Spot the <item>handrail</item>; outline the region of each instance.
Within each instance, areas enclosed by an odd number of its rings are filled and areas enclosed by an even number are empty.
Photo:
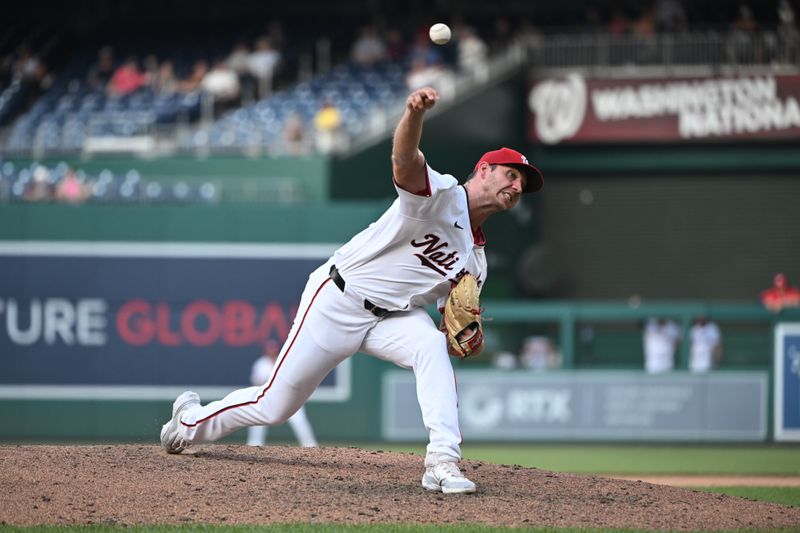
[[[685,339],[694,318],[701,314],[719,323],[761,323],[768,327],[780,321],[800,321],[800,308],[785,309],[779,313],[771,313],[758,303],[738,302],[683,301],[679,302],[659,301],[646,302],[604,301],[520,301],[488,300],[481,303],[485,308],[484,315],[492,320],[492,324],[525,323],[557,323],[559,328],[558,339],[565,369],[574,367],[576,329],[577,322],[627,323],[645,320],[654,317],[666,317],[676,320],[681,326]],[[680,353],[680,359],[685,360],[688,353]]]
[[[785,33],[770,31],[747,33],[736,31],[723,32],[715,31],[694,31],[675,33],[661,33],[645,36],[635,34],[615,35],[610,33],[530,35],[520,40],[526,50],[530,65],[536,68],[589,68],[593,69],[622,68],[629,70],[649,66],[665,68],[678,67],[731,67],[766,66],[774,70],[790,68],[796,69],[800,64],[800,36],[796,33]]]

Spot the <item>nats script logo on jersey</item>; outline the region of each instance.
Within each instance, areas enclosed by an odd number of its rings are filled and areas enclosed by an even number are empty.
[[[463,267],[456,276],[450,279],[451,284],[451,288],[455,287],[466,274],[470,274],[470,272]],[[476,273],[478,274],[473,274],[476,278],[477,283],[478,287],[482,286],[483,282],[481,279],[482,273]]]
[[[442,242],[441,238],[433,234],[426,234],[421,241],[414,240],[410,241],[411,245],[418,248],[423,248],[420,253],[413,254],[421,261],[422,265],[427,267],[446,277],[448,271],[452,271],[454,266],[459,259],[457,250],[448,253],[446,249],[449,244],[448,242]]]

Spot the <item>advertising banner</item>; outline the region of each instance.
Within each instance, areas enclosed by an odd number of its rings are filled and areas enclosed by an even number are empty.
[[[800,139],[800,75],[790,75],[645,78],[587,78],[575,72],[562,77],[537,80],[532,83],[528,96],[529,118],[529,136],[531,141],[550,145],[574,143],[623,143],[723,141],[749,140],[753,139],[783,141]]]
[[[217,398],[237,388],[249,385],[250,369],[268,339],[282,342],[287,338],[308,274],[327,259],[335,247],[328,245],[229,245],[166,243],[11,243],[0,243],[0,398],[62,398],[171,399],[188,387],[198,391],[204,400]],[[349,362],[330,374],[320,388],[314,399],[345,400],[349,395]]]
[[[766,372],[719,372],[703,375],[680,373],[654,376],[638,372],[613,371],[601,372],[584,371],[539,373],[482,370],[458,372],[459,413],[464,439],[498,441],[574,440],[583,441],[605,440],[646,441],[764,441],[767,436],[767,413],[768,381]],[[415,398],[414,378],[406,373],[391,371],[384,376],[384,394],[383,435],[388,440],[424,440],[427,436]]]
[[[782,323],[775,326],[774,348],[774,364],[775,368],[774,387],[774,430],[775,440],[786,441],[800,441],[800,323]]]

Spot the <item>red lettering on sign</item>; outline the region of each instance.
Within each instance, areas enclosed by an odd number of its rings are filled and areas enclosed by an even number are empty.
[[[142,300],[132,300],[124,304],[119,310],[117,314],[116,325],[120,336],[126,343],[139,346],[150,343],[153,339],[155,332],[155,327],[150,317],[152,310],[150,304]]]
[[[235,300],[226,303],[223,309],[223,313],[225,322],[224,331],[224,338],[225,344],[232,346],[245,346],[255,341],[254,336],[256,316],[255,315],[255,310],[251,304],[245,301]]]
[[[177,333],[170,330],[170,310],[167,303],[161,302],[156,306],[156,326],[159,343],[166,346],[176,346],[181,344],[181,338]]]
[[[214,304],[205,300],[198,300],[189,304],[181,316],[181,331],[188,342],[194,345],[201,346],[207,346],[214,343],[219,339],[222,327],[222,319],[218,310]],[[204,331],[197,328],[197,318],[204,316],[208,324],[208,328]]]
[[[179,346],[187,343],[196,346],[208,346],[221,341],[226,345],[237,347],[263,344],[269,338],[285,340],[288,336],[293,315],[297,313],[297,304],[291,308],[288,315],[277,301],[266,304],[260,317],[256,309],[251,303],[241,300],[232,300],[224,303],[221,308],[207,300],[194,300],[183,309],[172,309],[167,301],[153,304],[143,300],[135,299],[124,303],[117,312],[116,325],[120,338],[127,344],[141,346],[155,342],[164,346]]]
[[[270,334],[274,329],[275,333],[274,338],[284,339],[288,337],[289,331],[289,324],[281,306],[275,303],[271,303],[266,305],[264,310],[256,332],[256,338],[262,343],[271,336]]]

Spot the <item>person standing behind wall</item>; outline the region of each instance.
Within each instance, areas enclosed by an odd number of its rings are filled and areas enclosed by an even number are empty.
[[[643,338],[646,372],[653,374],[667,372],[673,370],[675,365],[675,354],[681,339],[680,330],[676,323],[663,317],[649,319],[645,325]]]
[[[761,292],[760,296],[762,304],[772,313],[778,313],[788,307],[796,307],[800,306],[800,290],[796,287],[790,284],[785,274],[781,273],[777,273],[774,277],[773,282],[773,286]]]
[[[709,320],[704,316],[700,316],[695,318],[694,324],[690,330],[690,340],[689,371],[697,373],[708,372],[719,365],[721,359],[722,349],[721,333],[717,324]]]
[[[269,379],[280,351],[281,345],[276,341],[270,339],[264,344],[264,354],[254,362],[251,371],[251,383],[255,386],[263,385]],[[290,425],[301,447],[318,447],[313,429],[308,419],[305,408],[301,406],[297,412],[287,420]],[[249,426],[247,433],[247,446],[265,446],[268,430],[266,426]]]

